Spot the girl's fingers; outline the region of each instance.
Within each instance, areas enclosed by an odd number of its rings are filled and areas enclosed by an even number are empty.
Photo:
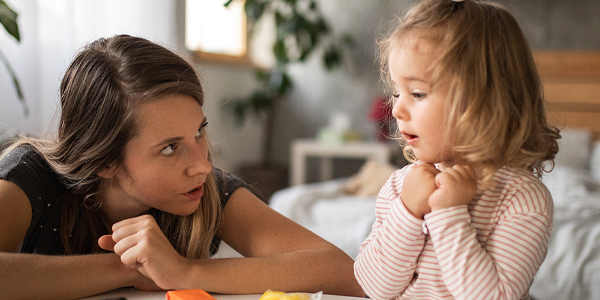
[[[457,165],[452,168],[456,171],[457,176],[459,176],[462,180],[467,182],[471,182],[475,181],[476,183],[477,177],[475,170],[469,166],[463,165]]]
[[[436,177],[436,182],[438,182],[438,186],[443,180],[451,180],[454,182],[465,182],[476,181],[476,174],[474,170],[470,167],[465,165],[455,165],[450,168],[446,168],[440,173]]]

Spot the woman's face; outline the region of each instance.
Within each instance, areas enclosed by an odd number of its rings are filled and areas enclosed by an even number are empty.
[[[204,183],[212,168],[208,158],[208,145],[205,131],[207,123],[201,107],[195,99],[186,95],[175,94],[160,97],[141,105],[136,115],[137,135],[126,144],[123,163],[113,171],[105,197],[105,204],[109,204],[137,215],[143,213],[152,208],[178,215],[189,215],[198,208],[204,191]]]

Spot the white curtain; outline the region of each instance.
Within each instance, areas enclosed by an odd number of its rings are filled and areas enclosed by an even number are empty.
[[[77,51],[87,43],[97,38],[123,33],[145,37],[177,51],[182,43],[179,30],[183,27],[177,23],[181,17],[178,11],[180,0],[99,0],[8,0],[7,3],[19,14],[18,21],[22,38],[21,43],[17,43],[4,32],[0,33],[0,49],[6,56],[16,73],[21,84],[29,110],[29,116],[25,116],[16,96],[9,76],[4,67],[0,65],[0,139],[7,135],[15,133],[40,135],[53,134],[58,119],[57,110],[59,104],[58,93],[60,81],[65,69]]]

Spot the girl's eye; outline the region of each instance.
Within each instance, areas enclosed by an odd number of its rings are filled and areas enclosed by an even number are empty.
[[[411,93],[411,95],[415,101],[421,100],[426,97],[426,94],[425,93],[421,93],[413,92],[415,93]]]
[[[171,155],[177,147],[176,144],[172,143],[162,149],[161,152],[162,154],[167,155]]]
[[[399,93],[397,94],[392,94],[392,97],[395,98],[399,98],[400,94]]]

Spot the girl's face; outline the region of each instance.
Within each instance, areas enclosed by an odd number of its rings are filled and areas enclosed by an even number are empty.
[[[132,216],[139,215],[153,208],[178,215],[189,215],[198,208],[204,191],[204,183],[212,168],[208,158],[208,145],[205,131],[207,123],[201,107],[194,98],[186,95],[175,94],[160,97],[141,105],[136,115],[137,135],[126,144],[123,164],[112,171],[109,177],[109,186],[105,193],[105,203],[121,210],[121,214]]]
[[[430,68],[435,59],[435,49],[430,43],[418,38],[407,38],[406,42],[392,50],[389,57],[389,69],[394,88],[394,102],[392,113],[397,121],[399,132],[412,148],[415,155],[419,160],[430,163],[440,163],[448,160],[450,151],[446,143],[445,130],[445,104],[449,88],[447,82],[442,82],[433,89],[430,82],[431,73]]]

